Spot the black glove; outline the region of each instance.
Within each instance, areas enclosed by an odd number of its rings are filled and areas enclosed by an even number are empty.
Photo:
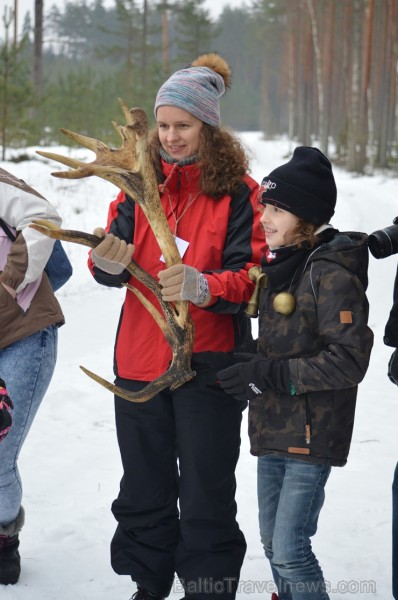
[[[256,354],[242,353],[236,353],[234,356],[237,363],[217,373],[220,384],[224,391],[241,401],[250,400],[261,394],[264,390],[269,389],[275,390],[291,394],[295,393],[290,382],[290,373],[287,361],[279,360],[272,360],[261,357]]]
[[[392,354],[389,361],[388,366],[388,376],[391,381],[396,385],[398,385],[398,351],[396,348]]]
[[[253,358],[257,355],[258,339],[250,339],[240,344],[233,349],[233,353],[235,357],[239,354],[252,354],[251,358]],[[235,362],[239,362],[236,359]],[[242,361],[245,359],[241,359]]]
[[[13,407],[12,401],[9,397],[6,389],[4,380],[0,378],[0,442],[5,438],[9,431],[12,424],[12,419],[10,411]]]

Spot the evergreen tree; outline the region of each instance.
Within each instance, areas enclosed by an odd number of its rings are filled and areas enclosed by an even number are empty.
[[[175,34],[175,44],[177,52],[176,62],[180,65],[184,66],[189,64],[201,54],[211,51],[214,46],[214,42],[217,31],[210,17],[209,11],[203,8],[204,0],[180,0],[174,5],[174,9],[176,17]]]
[[[234,8],[226,7],[219,16],[219,32],[215,40],[215,51],[226,59],[232,71],[232,82],[231,87],[221,99],[222,110],[221,115],[224,124],[238,130],[258,130],[261,108],[261,95],[262,55],[257,42],[253,34],[253,18],[248,10],[241,8]]]
[[[31,82],[29,64],[26,59],[24,53],[28,40],[25,36],[20,43],[10,43],[10,31],[13,21],[13,13],[5,10],[3,18],[4,30],[4,41],[0,42],[0,78],[1,118],[0,130],[2,153],[2,160],[5,160],[7,147],[17,147],[23,144],[28,144],[33,142],[34,123],[30,121],[29,107],[33,105],[26,100],[35,99]]]
[[[3,153],[6,147],[50,142],[65,143],[58,133],[60,127],[118,141],[110,122],[121,117],[117,98],[122,97],[129,105],[142,107],[152,121],[154,98],[159,87],[173,71],[187,66],[202,53],[219,52],[232,68],[232,86],[221,100],[223,123],[237,130],[262,130],[267,137],[286,135],[295,143],[321,146],[336,161],[354,171],[364,172],[374,167],[397,168],[398,128],[398,86],[397,59],[398,0],[246,0],[240,9],[225,7],[218,19],[213,21],[202,0],[116,0],[112,8],[102,0],[67,0],[62,8],[52,5],[44,16],[42,45],[43,69],[40,97],[33,87],[34,73],[32,58],[34,39],[30,12],[25,15],[22,40],[10,45],[12,19],[0,34],[0,62],[1,126]]]

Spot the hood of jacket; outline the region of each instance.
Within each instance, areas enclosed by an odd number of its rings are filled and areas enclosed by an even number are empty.
[[[335,235],[331,240],[316,247],[307,259],[307,264],[321,260],[339,264],[354,274],[360,281],[365,291],[368,285],[368,264],[369,260],[368,243],[368,234],[359,232],[342,232],[336,231]]]

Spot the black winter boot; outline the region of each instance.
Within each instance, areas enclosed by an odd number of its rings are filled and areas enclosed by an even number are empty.
[[[0,584],[5,585],[17,583],[21,571],[19,550],[18,552],[19,544],[19,539],[17,533],[16,535],[10,536],[0,535]]]
[[[23,507],[21,507],[17,518],[12,522],[4,526],[0,525],[0,584],[5,585],[18,583],[21,570],[19,550],[19,539],[18,535],[24,523],[25,515]]]
[[[133,595],[130,600],[165,600],[163,597],[140,586],[137,586],[137,590]]]

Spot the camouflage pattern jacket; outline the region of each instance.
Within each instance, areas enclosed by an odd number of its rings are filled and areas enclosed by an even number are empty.
[[[358,383],[364,378],[369,362],[374,335],[367,325],[368,315],[368,302],[366,297],[368,257],[367,234],[349,232],[341,233],[333,229],[332,239],[306,252],[300,268],[301,276],[290,290],[296,298],[296,309],[287,317],[273,310],[273,301],[278,292],[289,289],[291,278],[279,289],[262,289],[260,297],[258,352],[271,359],[289,359],[290,378],[295,390],[295,395],[268,390],[250,402],[249,413],[249,431],[252,455],[261,455],[274,453],[311,462],[342,466],[346,463],[352,436]]]

